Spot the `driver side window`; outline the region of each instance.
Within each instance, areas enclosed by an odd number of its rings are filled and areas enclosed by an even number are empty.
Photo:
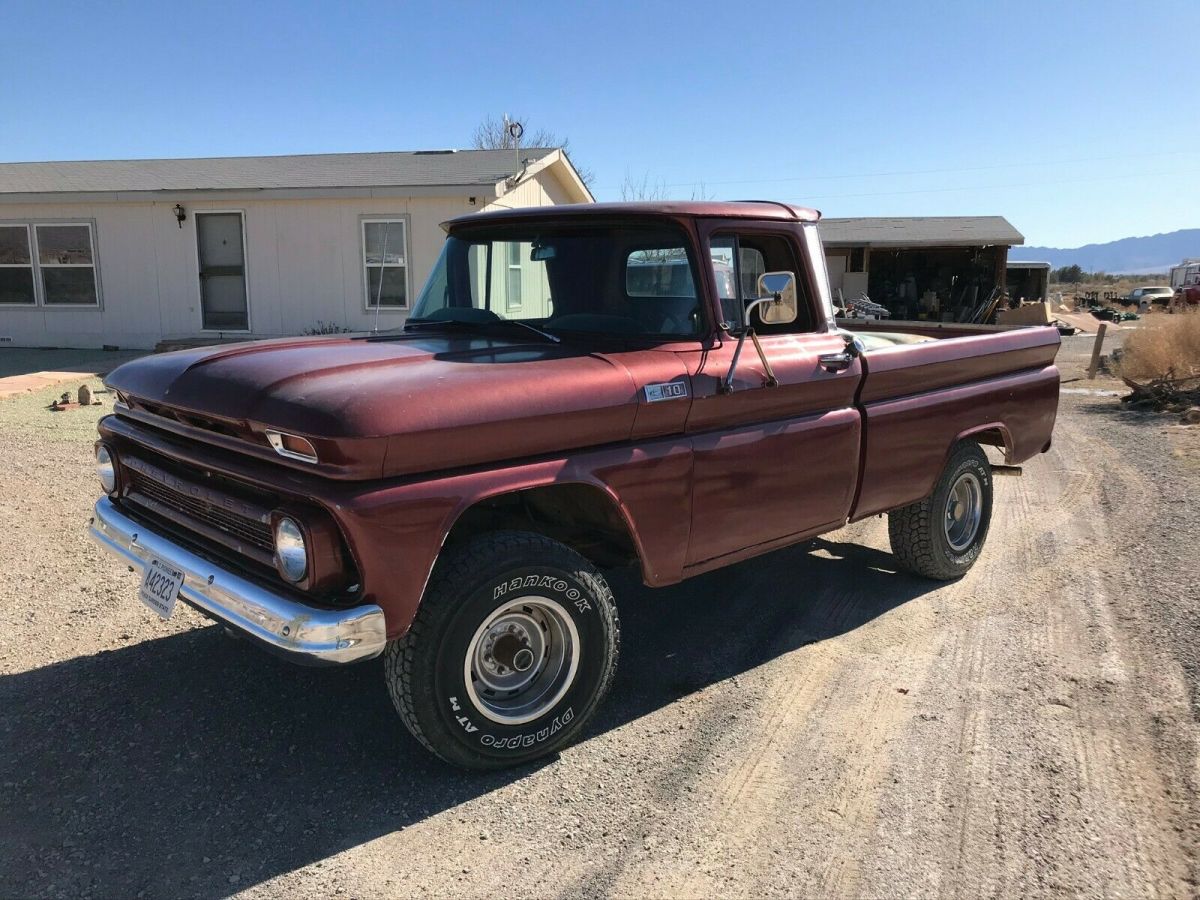
[[[710,258],[723,316],[732,327],[750,324],[761,334],[806,332],[813,330],[812,308],[807,289],[807,280],[789,240],[782,236],[745,233],[713,236],[710,241]],[[756,310],[752,315],[753,322],[744,323],[744,312],[747,305],[758,297],[758,279],[763,273],[782,271],[792,272],[796,275],[798,296],[798,316],[794,322],[784,325],[764,325]]]

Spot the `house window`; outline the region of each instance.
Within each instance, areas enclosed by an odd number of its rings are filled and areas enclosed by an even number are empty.
[[[94,250],[91,225],[86,223],[56,224],[35,224],[43,303],[49,305],[98,306]]]
[[[520,309],[522,303],[522,247],[526,246],[518,242],[506,242],[506,310]]]
[[[363,237],[363,255],[366,291],[366,308],[408,309],[407,272],[407,243],[406,222],[401,219],[367,219],[362,221]]]
[[[0,304],[12,304],[33,305],[36,301],[32,258],[29,229],[27,225],[0,225]]]

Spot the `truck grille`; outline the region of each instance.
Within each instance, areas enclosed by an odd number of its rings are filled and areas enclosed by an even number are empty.
[[[126,499],[142,506],[159,515],[174,519],[177,523],[269,565],[274,548],[269,509],[192,480],[183,478],[138,458],[125,457],[121,462],[126,479]]]

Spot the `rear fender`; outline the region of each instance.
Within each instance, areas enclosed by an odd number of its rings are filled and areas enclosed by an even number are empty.
[[[943,470],[950,455],[957,444],[965,440],[972,440],[978,443],[1001,448],[1004,455],[1005,462],[1009,463],[1013,456],[1013,445],[1012,436],[1007,426],[1002,422],[992,422],[963,430],[957,435],[952,445],[947,448],[946,455],[943,461]]]

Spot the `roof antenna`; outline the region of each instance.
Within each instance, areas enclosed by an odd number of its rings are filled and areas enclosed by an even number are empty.
[[[512,141],[515,148],[516,157],[514,171],[514,175],[509,179],[510,183],[515,184],[519,180],[520,176],[523,172],[523,168],[521,156],[521,139],[523,135],[523,125],[518,121],[508,121],[506,115],[507,129],[507,133]]]
[[[379,283],[377,289],[377,293],[374,320],[373,333],[377,334],[380,308],[381,295],[386,265],[386,251],[388,234],[390,223],[384,221],[383,226],[383,234],[382,251],[379,270]]]

